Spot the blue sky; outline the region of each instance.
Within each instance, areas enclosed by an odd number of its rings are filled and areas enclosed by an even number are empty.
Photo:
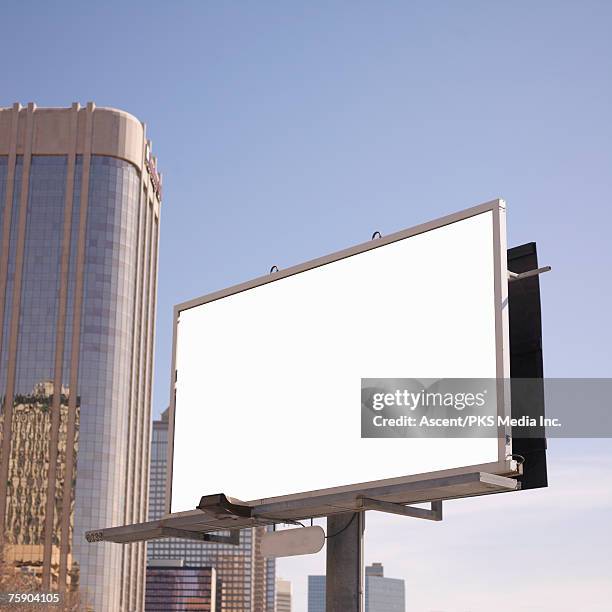
[[[366,564],[378,561],[383,563],[386,577],[405,579],[406,612],[606,612],[610,609],[612,564],[609,552],[612,541],[609,521],[612,510],[612,490],[609,486],[612,464],[609,442],[572,441],[555,439],[549,442],[549,488],[543,489],[445,502],[444,521],[438,523],[373,512],[367,512],[364,550]],[[297,612],[306,612],[307,574],[325,574],[325,549],[316,555],[284,559],[277,564],[280,575],[292,580],[294,593],[298,603]]]
[[[164,200],[162,213],[154,411],[157,415],[167,405],[173,304],[266,273],[272,264],[284,267],[369,239],[374,230],[388,233],[500,196],[507,200],[509,245],[537,240],[542,263],[554,268],[543,280],[545,367],[548,376],[609,376],[612,368],[611,208],[612,166],[612,4],[606,1],[464,2],[427,2],[54,2],[8,2],[1,10],[0,106],[33,101],[42,106],[94,101],[99,105],[123,108],[145,121],[164,175]],[[551,451],[551,481],[564,484],[514,498],[461,502],[475,511],[461,516],[466,530],[494,515],[491,525],[515,523],[511,503],[540,517],[526,522],[535,542],[548,524],[555,560],[564,552],[557,542],[574,537],[579,523],[582,542],[594,551],[612,535],[601,514],[611,509],[608,494],[596,478],[579,512],[567,509],[566,497],[579,496],[586,472],[610,475],[610,442],[555,442],[558,452]],[[460,584],[473,584],[472,593],[507,585],[517,586],[517,568],[482,561],[513,548],[506,533],[495,531],[495,544],[481,550],[494,531],[470,538],[469,567],[448,569]],[[392,576],[405,576],[413,570],[412,538],[430,527],[378,519],[390,544],[409,532],[405,552],[393,553]],[[592,583],[603,567],[611,575],[610,561],[586,554],[579,558],[586,575],[583,592],[610,596],[610,580]],[[578,541],[549,579],[570,589],[579,585],[575,560],[582,550]],[[456,599],[430,608],[457,612],[491,610],[491,604]],[[423,566],[455,561],[442,538],[438,549],[423,547]],[[524,610],[571,610],[567,597]],[[377,560],[389,563],[382,549]]]

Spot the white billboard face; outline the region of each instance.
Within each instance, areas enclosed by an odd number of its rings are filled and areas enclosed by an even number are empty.
[[[310,494],[330,489],[357,488],[364,484],[443,471],[474,471],[474,466],[500,474],[506,470],[506,441],[493,438],[449,439],[362,439],[360,428],[361,378],[507,378],[506,268],[503,202],[498,201],[440,220],[179,306],[175,340],[174,430],[171,489],[171,512],[194,509],[203,494],[222,493],[246,501]],[[498,412],[509,413],[503,394],[498,399]]]

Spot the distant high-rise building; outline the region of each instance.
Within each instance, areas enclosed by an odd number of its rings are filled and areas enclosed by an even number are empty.
[[[275,560],[262,557],[260,550],[261,539],[265,528],[241,529],[239,545],[211,543],[172,538],[153,541],[148,544],[148,561],[163,562],[163,560],[180,559],[189,567],[214,567],[224,586],[222,609],[231,612],[274,612],[275,590]],[[165,513],[165,490],[167,471],[168,433],[168,411],[166,410],[159,420],[154,420],[151,446],[149,520],[160,519]],[[203,457],[203,467],[207,460]]]
[[[276,580],[276,605],[275,612],[292,612],[292,587],[290,581],[281,579],[280,578]]]
[[[384,570],[381,563],[374,563],[370,566],[367,566],[365,570],[365,612],[405,612],[405,585],[404,580],[384,577]]]
[[[168,612],[172,610],[192,610],[200,612],[222,612],[223,608],[221,604],[222,594],[222,586],[217,578],[216,569],[209,567],[199,567],[195,568],[185,566],[182,561],[174,561],[152,562],[147,569],[146,610],[152,612]]]
[[[367,577],[371,576],[378,577],[384,577],[384,568],[381,562],[375,562],[370,566],[366,566],[365,571],[365,576]]]
[[[375,563],[365,568],[365,612],[405,612],[405,584],[403,579],[384,578],[384,569],[381,563]],[[310,575],[308,579],[308,612],[326,612],[326,575]]]
[[[150,415],[161,179],[141,122],[124,111],[89,104],[84,108],[38,108],[33,104],[0,109],[0,441],[0,521],[8,561],[34,571],[39,576],[42,590],[79,589],[96,611],[131,612],[143,609],[145,578],[145,545],[118,546],[86,543],[85,530],[146,520]]]
[[[308,578],[308,612],[326,612],[326,575],[310,575]]]
[[[39,544],[44,539],[45,515],[47,504],[48,484],[45,471],[51,459],[50,435],[52,424],[50,407],[53,401],[53,381],[43,381],[35,386],[30,394],[15,396],[12,417],[12,440],[9,461],[8,479],[9,483],[5,526],[12,544],[6,544],[6,556],[18,566],[28,569],[42,581],[44,547]],[[54,503],[54,531],[59,532],[60,526],[58,522],[63,504],[64,481],[68,450],[66,446],[69,400],[69,390],[62,386],[59,407],[59,429],[57,453],[57,463],[60,468],[57,478],[59,484]],[[54,537],[51,560],[51,581],[54,585],[58,583],[59,548]],[[78,401],[75,407],[75,436],[73,448],[73,462],[78,450],[78,438],[80,407]],[[69,502],[71,511],[70,524],[74,525],[74,497],[71,491]],[[68,589],[79,578],[69,573],[66,578]],[[71,559],[67,559],[68,566],[72,566]]]

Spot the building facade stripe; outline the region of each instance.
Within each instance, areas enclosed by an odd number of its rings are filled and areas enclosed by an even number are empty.
[[[10,233],[13,205],[17,150],[17,138],[19,119],[19,113],[21,109],[21,105],[17,103],[13,105],[12,114],[12,121],[10,138],[8,160],[8,171],[3,216],[2,235],[0,259],[0,295],[4,296],[6,291],[9,253]],[[4,339],[3,337],[4,327],[3,323],[5,314],[5,301],[3,298],[0,302],[0,355],[1,353]]]
[[[3,432],[2,447],[2,456],[0,464],[0,519],[4,528],[5,521],[9,461],[12,436],[13,401],[17,359],[10,356],[16,356],[18,341],[19,319],[21,304],[21,287],[23,276],[23,267],[30,171],[35,105],[29,102],[27,109],[26,122],[26,136],[20,197],[18,215],[18,233],[17,238],[15,276],[12,299],[7,374],[4,408],[4,421],[7,425]]]
[[[148,204],[148,197],[145,197],[144,206],[146,213],[146,223],[144,237],[143,268],[143,300],[141,304],[140,321],[141,321],[139,347],[140,354],[139,361],[140,365],[138,383],[139,390],[137,406],[136,435],[135,445],[136,451],[136,460],[134,464],[134,487],[136,491],[140,490],[142,479],[142,469],[141,460],[143,450],[142,446],[143,426],[142,419],[143,409],[146,398],[147,348],[147,328],[144,317],[148,310],[149,301],[150,271],[151,208]],[[140,543],[133,544],[131,563],[133,567],[132,575],[137,576]],[[138,594],[137,585],[132,585],[131,594],[133,605],[136,605]],[[133,518],[136,523],[139,519],[139,509],[133,507]]]
[[[87,211],[89,199],[92,139],[94,104],[89,102],[86,107],[85,124],[85,139],[83,156],[80,201],[79,233],[77,246],[76,281],[74,297],[71,343],[70,352],[70,376],[69,389],[78,390],[79,359],[84,281],[85,244],[87,225]],[[59,580],[60,589],[65,589],[66,584],[70,526],[70,503],[64,503],[61,522],[61,534]],[[74,392],[70,394],[68,406],[67,449],[74,448],[77,403],[78,393]],[[66,459],[63,499],[70,500],[75,470],[73,452],[68,452]]]
[[[147,433],[151,424],[147,421],[148,413],[147,408],[150,404],[150,381],[152,361],[152,354],[151,319],[154,297],[152,293],[153,289],[153,277],[154,267],[153,262],[154,250],[154,231],[155,221],[152,201],[147,198],[147,209],[149,213],[149,229],[147,234],[148,252],[146,273],[147,279],[145,331],[145,346],[143,381],[143,401],[140,406],[140,425],[139,454],[141,458],[139,474],[139,488],[141,496],[146,496],[148,475],[143,468],[146,464],[142,460],[146,455],[146,450],[148,439]],[[139,577],[137,588],[137,602],[144,601],[143,575]],[[138,567],[143,567],[145,547],[144,543],[138,543]],[[146,520],[143,514],[145,507],[141,505],[137,517],[138,521]]]
[[[138,326],[140,322],[139,305],[142,299],[142,285],[141,280],[142,270],[141,253],[144,247],[143,230],[147,211],[143,205],[144,173],[140,175],[139,202],[137,222],[136,253],[136,262],[134,274],[134,283],[136,290],[133,306],[132,316],[135,326],[131,350],[130,379],[130,389],[129,394],[131,407],[137,406],[138,372],[139,357],[138,353],[139,341]],[[133,507],[134,503],[133,494],[135,452],[133,452],[135,441],[135,423],[137,419],[136,411],[132,409],[128,415],[128,437],[126,457],[126,464],[124,524],[136,522],[133,518]],[[129,572],[131,568],[131,560],[133,544],[129,544],[122,547],[122,573],[121,606],[128,605],[130,598],[130,587]]]
[[[70,240],[72,229],[72,218],[74,198],[74,179],[76,160],[77,125],[79,105],[74,103],[71,110],[70,135],[71,148],[67,157],[67,172],[65,196],[63,231],[61,246],[61,252],[59,301],[54,366],[52,418],[49,447],[49,468],[47,502],[45,516],[45,531],[43,565],[43,590],[49,589],[51,585],[52,536],[55,520],[55,505],[60,415],[60,404],[62,392],[62,384],[67,303],[69,262],[71,249]]]
[[[153,255],[151,264],[152,270],[152,281],[150,315],[149,323],[150,327],[149,335],[151,340],[149,350],[150,360],[148,374],[148,395],[149,399],[145,406],[145,427],[144,431],[145,437],[144,444],[145,454],[143,466],[150,466],[152,424],[151,413],[154,358],[155,316],[155,297],[157,293],[157,283],[159,246],[159,221],[158,210],[153,199],[151,203],[153,214],[153,232],[152,241]],[[144,472],[144,486],[142,492],[147,503],[141,507],[141,521],[146,521],[148,514],[148,505],[150,484],[149,479],[149,469]],[[146,567],[147,546],[142,542],[141,551],[143,560],[142,567]],[[142,582],[143,587],[142,596],[142,603],[144,606],[146,579],[146,570]]]

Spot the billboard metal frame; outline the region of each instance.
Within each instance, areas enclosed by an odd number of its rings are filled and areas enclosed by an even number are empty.
[[[177,377],[176,367],[177,333],[181,312],[208,303],[316,268],[439,228],[488,212],[492,213],[493,233],[491,245],[494,265],[494,289],[497,401],[498,414],[510,417],[510,401],[508,385],[504,384],[510,377],[510,358],[508,304],[508,282],[505,205],[503,199],[496,199],[480,205],[364,243],[300,264],[178,304],[174,307],[168,443],[168,463],[165,506],[167,514],[171,513],[176,385]],[[517,476],[520,472],[520,465],[512,457],[511,428],[500,426],[498,430],[498,456],[495,462],[379,480],[247,501],[249,505],[256,507],[285,502],[299,506],[301,500],[311,500],[305,506],[311,506],[313,498],[333,494],[351,494],[368,496],[368,491],[382,486],[414,483],[427,478],[438,478],[480,472],[502,476]],[[458,274],[470,274],[470,270],[459,270]]]
[[[352,492],[334,493],[302,499],[267,503],[260,505],[250,505],[228,498],[222,493],[203,496],[196,509],[167,515],[160,519],[135,524],[91,530],[86,533],[86,541],[91,542],[106,541],[124,543],[171,537],[222,543],[237,543],[236,534],[238,530],[252,527],[279,524],[296,524],[300,519],[323,517],[331,518],[356,513],[361,514],[372,510],[434,521],[442,521],[442,502],[453,499],[517,491],[521,488],[517,479],[479,472],[472,472],[452,476],[432,477],[394,485],[382,484],[367,490],[367,495]],[[431,509],[416,508],[405,504],[417,504],[430,503]],[[226,530],[230,535],[217,535]]]

